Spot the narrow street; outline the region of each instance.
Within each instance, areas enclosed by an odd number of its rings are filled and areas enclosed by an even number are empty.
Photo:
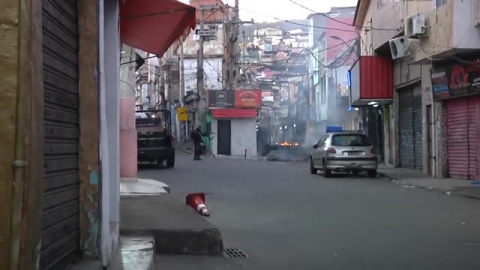
[[[229,258],[177,256],[159,256],[156,261],[157,269],[366,269],[480,269],[480,216],[477,211],[480,201],[456,196],[447,196],[437,192],[403,188],[381,178],[372,179],[365,176],[356,177],[341,175],[326,179],[320,175],[310,175],[307,163],[291,163],[214,159],[205,157],[202,161],[193,161],[191,157],[178,155],[175,169],[145,169],[140,172],[140,177],[161,180],[170,185],[173,196],[183,197],[190,192],[207,192],[206,203],[212,215],[209,220],[221,230],[226,248],[239,248],[247,254],[249,258]]]

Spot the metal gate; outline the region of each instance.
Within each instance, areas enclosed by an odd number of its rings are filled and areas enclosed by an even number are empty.
[[[45,133],[44,160],[45,178],[44,201],[42,219],[42,230],[40,260],[40,269],[67,269],[80,254],[79,235],[79,189],[78,166],[79,136],[79,106],[78,83],[78,33],[77,0],[43,0],[43,44],[44,74],[44,107]]]
[[[449,176],[453,178],[464,179],[477,179],[479,176],[478,157],[480,149],[478,147],[478,131],[480,123],[480,97],[470,97],[457,99],[446,101],[446,110],[447,114],[446,118],[447,134],[447,159]]]
[[[400,167],[407,168],[422,169],[422,106],[421,89],[420,85],[416,85],[399,91],[399,131]]]

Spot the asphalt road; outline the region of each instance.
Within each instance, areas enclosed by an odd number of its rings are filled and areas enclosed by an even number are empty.
[[[169,183],[173,195],[183,197],[188,192],[207,192],[207,205],[212,215],[209,220],[220,228],[227,248],[233,247],[242,249],[250,257],[234,259],[229,258],[161,256],[157,257],[157,269],[203,269],[207,270],[224,269],[366,269],[371,270],[402,269],[436,269],[480,269],[480,200],[445,195],[432,191],[413,189],[406,189],[380,178],[372,179],[365,176],[338,176],[326,179],[319,175],[310,175],[307,163],[296,163],[216,159],[206,158],[202,161],[194,161],[189,156],[178,156],[175,169],[149,169],[141,171],[140,177],[157,179]]]

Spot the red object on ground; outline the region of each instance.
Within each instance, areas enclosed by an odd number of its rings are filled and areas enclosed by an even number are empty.
[[[187,36],[190,30],[195,28],[196,24],[196,20],[195,15],[196,9],[193,7],[174,0],[122,0],[120,3],[120,20],[121,18],[120,28],[121,42],[133,47],[158,56],[162,56],[175,41]]]
[[[255,109],[212,109],[212,117],[217,119],[220,118],[253,118],[257,117],[257,110]]]
[[[187,195],[186,200],[186,204],[190,206],[196,210],[200,215],[206,216],[210,216],[208,209],[206,208],[205,201],[205,194],[203,193],[193,193],[195,194],[191,194]]]

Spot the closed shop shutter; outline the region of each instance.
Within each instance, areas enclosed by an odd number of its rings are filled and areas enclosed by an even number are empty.
[[[468,129],[469,165],[469,179],[474,180],[480,179],[480,166],[479,162],[480,150],[479,146],[480,128],[480,96],[468,98],[468,122],[469,124]]]
[[[422,144],[422,109],[421,88],[417,84],[416,86],[399,91],[399,137],[400,141],[399,145],[400,151],[400,167],[407,168],[422,169],[422,157],[423,153]]]
[[[79,106],[78,83],[78,35],[77,0],[43,0],[43,48],[44,70],[44,95],[45,133],[44,158],[45,178],[44,201],[42,219],[42,233],[40,257],[40,269],[65,269],[80,255],[79,234],[79,190],[78,167],[79,135]]]
[[[422,105],[421,86],[416,86],[413,91],[413,120],[414,142],[414,168],[419,169],[423,169],[423,159],[422,161],[423,154],[422,121]]]
[[[446,102],[446,107],[447,115],[446,119],[447,123],[447,159],[449,176],[453,178],[464,179],[475,179],[479,177],[478,158],[478,131],[480,123],[479,111],[480,101],[480,97],[469,97],[467,98],[454,99]]]

